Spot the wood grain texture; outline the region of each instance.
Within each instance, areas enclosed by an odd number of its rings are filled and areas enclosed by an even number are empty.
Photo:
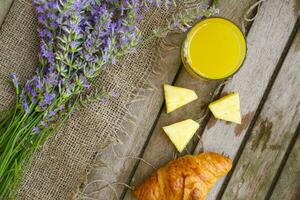
[[[278,0],[265,1],[262,5],[255,21],[252,26],[247,38],[248,44],[248,53],[243,67],[224,88],[224,92],[229,92],[234,91],[240,93],[241,106],[241,110],[243,118],[241,125],[232,124],[221,121],[217,121],[211,126],[207,126],[197,147],[195,153],[202,151],[211,151],[226,154],[234,160],[255,113],[259,105],[271,77],[274,71],[297,20],[296,3],[297,0],[290,0],[286,1]],[[224,177],[215,186],[207,199],[216,199],[221,187],[224,182]]]
[[[109,186],[99,192],[96,191],[109,183],[118,182],[128,182],[132,169],[137,161],[134,157],[138,157],[146,140],[154,122],[158,115],[163,103],[163,99],[162,84],[172,82],[180,66],[180,48],[183,38],[183,34],[173,34],[168,36],[167,42],[164,44],[172,44],[171,46],[162,48],[160,50],[160,60],[156,66],[154,66],[153,71],[148,81],[152,84],[149,88],[139,90],[139,94],[133,101],[129,108],[129,113],[132,114],[125,117],[128,119],[123,122],[123,127],[126,127],[126,131],[129,135],[120,135],[121,144],[109,147],[98,157],[95,168],[89,176],[88,181],[89,185],[84,193],[89,197],[100,199],[115,199],[115,193]],[[116,194],[120,196],[124,188],[122,185],[115,184]]]
[[[277,183],[270,199],[273,200],[299,200],[300,198],[300,139],[299,135],[300,133],[298,131],[298,137],[292,151],[291,152],[286,163]]]
[[[168,51],[161,52],[160,56],[161,60],[160,65],[154,66],[155,73],[152,76],[149,81],[154,89],[151,91],[143,90],[139,96],[143,96],[143,101],[135,102],[130,108],[130,112],[132,115],[131,123],[126,124],[128,135],[121,138],[122,144],[108,149],[98,158],[99,162],[95,163],[101,167],[98,167],[90,174],[88,182],[91,183],[87,189],[87,193],[94,193],[88,197],[104,199],[113,199],[115,195],[113,190],[108,187],[100,192],[96,192],[100,188],[110,182],[128,182],[135,165],[138,161],[138,160],[132,157],[139,157],[153,125],[159,114],[159,111],[163,103],[163,96],[162,85],[165,83],[172,83],[181,63],[180,56],[180,48],[185,34],[175,34],[175,35],[167,37],[168,43],[175,45],[175,47],[167,48]],[[179,75],[179,80],[184,82],[190,80],[189,84],[197,88],[199,85],[199,81],[190,77],[183,69]],[[207,95],[202,95],[207,98],[200,99],[200,105],[207,104],[212,87],[216,86],[216,83],[210,84],[205,83]],[[184,113],[180,115],[182,116],[193,111],[195,116],[196,112],[193,110],[203,111],[203,108],[194,103],[194,106],[189,105],[187,110],[179,111]],[[118,197],[122,193],[123,185],[115,185]],[[208,0],[202,1],[203,5],[207,4]],[[201,88],[196,89],[202,91],[203,87],[201,84]],[[169,148],[173,151],[173,146]]]
[[[294,92],[300,89],[300,50],[299,46],[300,42],[300,30],[291,47],[267,99],[258,119],[255,123],[253,131],[242,153],[235,170],[229,182],[223,195],[222,199],[238,199],[257,200],[264,199],[270,187],[288,147],[292,139],[300,121],[300,92]],[[293,175],[299,178],[300,172]],[[298,170],[299,172],[300,163],[298,163]]]
[[[11,5],[13,1],[14,0],[1,0],[0,3],[0,28],[4,20],[6,15],[8,12]]]
[[[144,153],[143,158],[156,167],[160,167],[177,156],[177,151],[166,135],[162,130],[161,127],[189,118],[196,120],[202,118],[205,113],[207,105],[211,100],[213,91],[217,88],[218,82],[207,82],[198,80],[192,77],[183,69],[182,69],[176,80],[175,85],[195,90],[199,97],[197,100],[167,115],[165,111],[160,115],[157,124],[156,124],[151,137]],[[220,16],[226,17],[233,20],[236,24],[240,25],[241,23],[240,19],[248,8],[254,1],[239,1],[228,0],[224,1],[220,1]],[[131,185],[135,185],[140,183],[153,172],[153,169],[144,163],[140,162],[132,180],[131,181]],[[191,143],[188,148],[188,152],[195,147],[196,143],[193,144],[193,141],[198,141],[196,135],[194,139]],[[127,192],[125,198],[126,199],[133,199],[131,192]]]

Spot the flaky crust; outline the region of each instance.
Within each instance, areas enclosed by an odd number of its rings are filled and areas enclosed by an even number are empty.
[[[228,173],[232,166],[232,161],[227,157],[214,153],[207,152],[194,156],[189,155],[170,162],[166,166],[161,168],[158,170],[142,184],[135,188],[134,193],[138,200],[204,200],[211,188],[218,179]]]

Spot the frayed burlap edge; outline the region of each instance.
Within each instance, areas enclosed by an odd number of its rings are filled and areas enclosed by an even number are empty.
[[[159,38],[140,47],[135,54],[129,54],[125,56],[114,66],[109,66],[107,70],[95,81],[95,87],[112,90],[119,94],[118,98],[108,100],[91,104],[75,113],[62,129],[53,137],[49,138],[41,150],[34,155],[32,162],[22,181],[18,194],[18,199],[28,199],[32,200],[37,199],[72,199],[77,194],[79,186],[85,179],[97,152],[101,151],[110,144],[118,142],[118,135],[123,134],[128,134],[121,126],[123,121],[130,121],[130,114],[128,110],[132,99],[137,96],[140,89],[147,87],[148,76],[154,72],[152,66],[156,63],[158,55],[157,48],[161,42]],[[37,62],[38,42],[36,30],[36,17],[30,0],[15,0],[4,23],[0,31],[0,95],[1,99],[0,106],[1,110],[6,108],[13,103],[14,96],[14,92],[7,82],[10,78],[10,72],[16,72],[22,82],[31,77],[34,71]],[[144,37],[148,37],[151,33],[154,27],[163,25],[168,17],[170,17],[176,10],[156,9],[152,8],[145,14],[145,18],[140,25]]]

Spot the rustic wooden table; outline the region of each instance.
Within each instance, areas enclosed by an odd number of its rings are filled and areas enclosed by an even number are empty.
[[[174,35],[167,37],[170,43],[176,44],[176,48],[170,48],[161,54],[162,64],[155,67],[155,75],[151,77],[152,89],[147,91],[139,91],[144,98],[133,105],[131,109],[132,119],[127,131],[129,135],[122,138],[123,144],[108,149],[98,158],[105,161],[108,167],[100,166],[89,176],[89,197],[97,199],[115,199],[115,192],[120,199],[134,199],[130,190],[116,182],[125,183],[133,186],[142,182],[155,170],[144,162],[145,161],[157,168],[162,166],[172,159],[180,156],[160,127],[189,118],[196,120],[204,116],[207,111],[207,104],[219,96],[232,91],[237,91],[240,95],[243,120],[241,125],[217,121],[210,115],[205,118],[198,133],[183,154],[197,154],[204,151],[211,151],[226,154],[234,160],[234,168],[229,174],[218,182],[208,196],[208,200],[220,199],[229,200],[235,199],[248,200],[270,199],[275,200],[300,200],[300,97],[300,38],[299,20],[300,0],[266,0],[261,6],[254,21],[246,27],[248,46],[247,58],[241,70],[230,80],[225,85],[219,93],[215,91],[220,82],[205,82],[193,79],[181,66],[179,58],[182,35]],[[201,97],[192,103],[170,114],[164,112],[162,83],[170,83],[195,90]],[[241,26],[243,15],[256,0],[219,0],[220,16],[233,20],[237,25]],[[101,187],[100,179],[114,183],[115,190],[108,188],[98,191]],[[141,157],[144,161],[134,158]]]
[[[208,200],[220,199],[227,200],[239,199],[244,200],[259,200],[263,199],[282,200],[296,200],[300,199],[300,94],[300,35],[299,20],[300,0],[266,0],[261,6],[254,21],[246,26],[248,49],[247,57],[241,70],[220,89],[216,92],[220,82],[205,82],[193,79],[181,66],[180,58],[180,45],[183,39],[183,35],[175,34],[168,36],[168,41],[171,45],[161,53],[161,65],[154,67],[154,74],[150,76],[151,88],[139,91],[142,98],[137,98],[130,108],[132,115],[127,129],[128,135],[121,138],[123,144],[108,148],[98,158],[94,172],[90,174],[86,191],[86,199],[95,199],[108,200],[117,198],[127,200],[134,199],[130,190],[121,183],[126,183],[132,186],[140,183],[148,177],[154,170],[150,165],[157,168],[179,156],[173,145],[162,131],[161,127],[189,118],[196,120],[202,118],[207,112],[207,106],[212,100],[232,91],[240,92],[243,121],[240,125],[215,120],[211,115],[205,116],[199,131],[182,154],[197,154],[204,151],[211,151],[220,153],[230,156],[234,161],[234,167],[228,176],[221,179],[209,194]],[[200,98],[192,103],[172,113],[167,115],[163,103],[162,83],[170,83],[195,90]],[[243,16],[248,9],[257,0],[219,0],[220,16],[230,19],[240,26]],[[114,189],[110,188],[100,189],[109,182],[113,183]]]

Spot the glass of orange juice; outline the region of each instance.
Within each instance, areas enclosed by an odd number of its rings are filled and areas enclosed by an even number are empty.
[[[213,17],[202,20],[189,31],[182,47],[182,59],[185,67],[189,73],[196,77],[208,80],[218,80],[227,78],[234,74],[242,65],[246,55],[247,47],[246,39],[240,29],[232,22],[224,18],[216,17]]]

